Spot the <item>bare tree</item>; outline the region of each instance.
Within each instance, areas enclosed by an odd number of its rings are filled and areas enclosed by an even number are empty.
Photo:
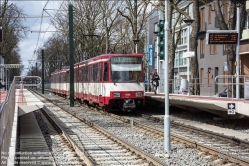
[[[213,6],[216,16],[218,20],[219,26],[221,30],[234,30],[236,26],[236,9],[237,11],[235,4],[234,4],[230,1],[228,1],[214,0],[214,2]],[[227,45],[227,55],[228,71],[228,75],[234,75],[235,72],[236,74],[236,67],[233,65],[236,60],[236,46],[234,45]],[[245,6],[246,1],[240,1],[240,33],[239,40],[240,40],[242,36],[242,32],[245,22],[245,20],[247,16],[247,14]],[[228,92],[228,96],[232,97],[232,89],[230,86]],[[234,91],[233,89],[234,94],[236,94],[236,90],[234,86]],[[227,9],[223,11],[226,11],[226,13],[222,12],[222,8],[223,9]],[[231,81],[233,80],[229,79],[229,83],[233,82]],[[241,95],[243,95],[243,91],[241,91]]]
[[[140,34],[143,29],[144,25],[145,26],[147,19],[146,20],[147,16],[146,14],[147,8],[149,3],[146,1],[139,1],[139,3],[138,4],[138,0],[125,0],[126,4],[126,6],[121,10],[122,9],[118,9],[118,11],[122,16],[128,20],[132,28],[133,40],[140,40]],[[133,50],[135,53],[135,46]]]
[[[188,15],[187,11],[192,2],[190,2],[185,6],[183,8],[179,8],[178,6],[180,2],[183,2],[180,0],[169,0],[170,5],[168,7],[168,18],[169,34],[168,33],[169,39],[168,46],[169,48],[168,52],[169,60],[169,79],[172,80],[174,79],[175,55],[176,48],[181,36],[182,30],[182,22],[184,18]],[[159,1],[157,4],[150,1],[150,5],[151,4],[156,8],[163,13],[165,13],[165,10],[164,1]],[[172,93],[172,87],[174,84],[173,80],[169,85],[169,92]],[[171,21],[174,20],[174,22]]]
[[[4,0],[2,4],[0,1],[1,9],[0,17],[1,15],[0,24],[1,28],[2,26],[3,34],[3,40],[0,44],[0,50],[5,56],[5,63],[8,64],[20,64],[21,62],[21,58],[19,53],[18,42],[24,38],[26,34],[27,30],[27,27],[23,25],[23,21],[25,20],[21,17],[25,15],[21,8],[14,4],[8,4],[8,0]],[[21,71],[21,69],[11,69],[10,72],[10,79],[12,80],[15,75],[20,75]]]

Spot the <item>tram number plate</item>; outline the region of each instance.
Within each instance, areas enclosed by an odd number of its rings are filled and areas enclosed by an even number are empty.
[[[228,109],[228,115],[235,115],[236,113],[235,109]]]
[[[228,115],[235,115],[236,113],[235,107],[235,103],[228,103],[228,113],[227,111]]]

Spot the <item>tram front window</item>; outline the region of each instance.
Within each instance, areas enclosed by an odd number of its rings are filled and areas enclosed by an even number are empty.
[[[111,76],[112,82],[142,82],[142,58],[138,57],[112,57],[111,60]]]

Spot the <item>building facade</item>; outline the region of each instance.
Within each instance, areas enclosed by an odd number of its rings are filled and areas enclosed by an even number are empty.
[[[198,43],[197,54],[199,66],[199,78],[192,78],[190,74],[190,79],[194,79],[196,83],[198,79],[200,84],[200,91],[201,95],[208,96],[212,96],[216,95],[221,92],[227,87],[225,78],[218,81],[222,83],[223,81],[224,85],[219,85],[215,83],[215,77],[219,75],[227,75],[226,67],[223,66],[227,61],[227,56],[226,45],[207,45],[206,40],[206,34],[208,30],[220,30],[214,11],[212,11],[210,7],[206,5],[202,5],[199,10],[200,14],[200,29],[198,39]],[[181,23],[182,28],[179,42],[177,44],[177,48],[175,52],[174,71],[174,87],[181,85],[179,80],[183,79],[187,79],[187,65],[188,67],[187,58],[182,57],[184,52],[188,52],[189,44],[189,35],[191,32],[191,27]],[[157,55],[157,37],[154,33],[157,29],[157,24],[159,20],[163,18],[160,14],[160,12],[155,9],[152,12],[148,20],[148,44],[153,44],[153,64],[150,68],[150,75],[152,75],[154,70],[157,70],[161,79],[159,87],[159,92],[164,93],[164,61],[160,61]],[[242,38],[240,42],[240,71],[241,75],[249,75],[249,13],[247,16],[245,27],[242,34]],[[191,4],[188,10],[190,16],[192,17],[192,7]],[[249,2],[247,1],[246,9],[248,14],[249,8]],[[180,25],[176,27],[176,33],[179,33]],[[180,4],[180,7],[184,7],[188,2]],[[226,7],[222,7],[222,11],[226,14]],[[177,17],[175,16],[173,19]]]

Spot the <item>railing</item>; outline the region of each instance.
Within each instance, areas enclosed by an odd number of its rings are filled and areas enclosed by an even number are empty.
[[[244,94],[245,95],[247,94],[245,94],[247,91],[245,90],[245,86],[248,86],[249,87],[249,75],[241,75],[235,77],[234,75],[219,75],[215,77],[215,83],[219,85],[223,85],[225,83],[219,83],[218,79],[227,79],[227,83],[226,84],[231,87],[227,88],[231,90],[232,97],[231,95],[232,100],[234,97],[234,87],[232,86],[236,85],[240,85],[239,86],[240,89],[244,89]],[[239,83],[238,83],[233,80],[237,77],[239,78]],[[241,95],[241,94],[242,93],[238,94]],[[244,97],[245,100],[245,96],[244,95]],[[248,84],[245,83],[247,83],[248,81]],[[249,91],[247,92],[249,93]]]
[[[7,162],[10,143],[11,138],[12,128],[14,118],[15,106],[15,91],[17,86],[21,86],[20,87],[23,93],[23,87],[26,86],[38,86],[41,84],[41,78],[37,76],[15,76],[13,81],[11,84],[5,100],[0,106],[0,149],[1,147],[0,160],[1,166],[3,165],[7,165]],[[24,82],[24,78],[35,78],[39,80],[40,80],[39,83],[35,84],[23,84]],[[23,98],[23,94],[22,92],[22,96]]]
[[[1,105],[0,108],[0,149],[1,147],[0,161],[1,165],[7,165],[7,163],[6,163],[8,155],[10,142],[11,138],[12,128],[14,118],[15,102],[15,84],[14,80],[10,86],[10,87],[5,100]]]
[[[220,75],[214,78],[194,78],[190,79],[190,85],[189,83],[190,91],[190,95],[195,95],[208,96],[212,96],[210,97],[216,96],[230,86],[234,86],[236,85],[235,78],[233,75]],[[171,87],[172,93],[174,93],[178,90],[177,89],[176,87],[180,87],[181,85],[181,80],[183,79],[170,79],[169,82],[169,87]],[[249,81],[249,76],[247,75],[241,75],[239,76],[240,80],[240,83],[239,83],[241,91],[244,89],[245,81]],[[197,88],[199,85],[200,89],[199,87],[200,92],[198,94],[197,92],[198,88]]]

